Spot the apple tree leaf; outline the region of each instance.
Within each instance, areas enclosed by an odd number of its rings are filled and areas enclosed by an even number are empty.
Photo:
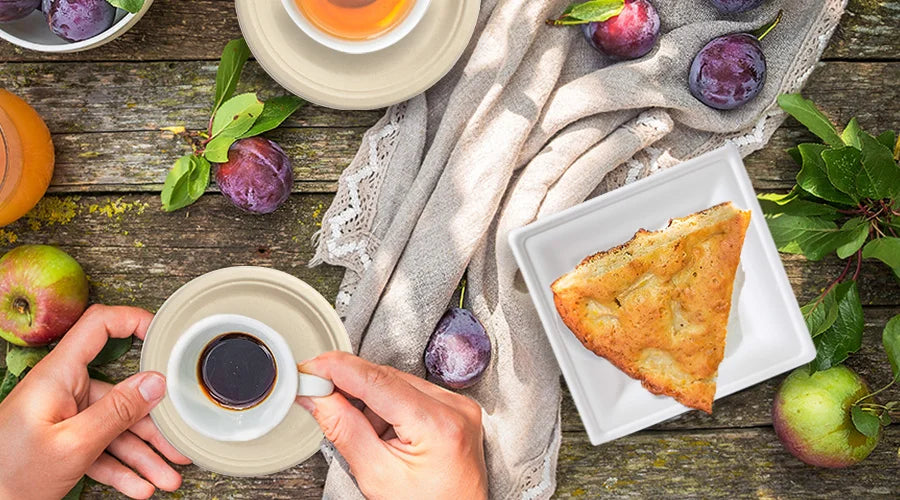
[[[896,276],[900,279],[900,238],[890,237],[885,237],[872,240],[863,248],[862,256],[865,258],[875,258],[880,260],[891,268]]]
[[[778,96],[777,101],[780,107],[826,143],[832,146],[842,146],[844,142],[837,132],[831,121],[818,109],[812,101],[804,98],[799,94],[783,94]]]
[[[239,139],[253,137],[277,128],[296,111],[305,104],[304,100],[295,96],[283,96],[270,99],[265,102],[262,112],[257,120],[249,130],[238,137]]]
[[[822,158],[825,163],[827,176],[832,185],[842,192],[850,196],[854,202],[859,202],[859,195],[857,185],[857,176],[862,168],[861,159],[861,151],[854,147],[848,146],[845,147],[823,150],[821,154]]]
[[[862,146],[862,152],[861,159],[862,167],[857,175],[857,189],[860,196],[877,200],[887,198],[895,198],[900,197],[900,166],[894,158],[893,153],[889,148],[867,133],[861,132],[859,136]]]
[[[793,192],[784,195],[772,193],[767,193],[758,195],[758,200],[766,216],[781,214],[785,214],[799,216],[817,216],[829,219],[836,219],[839,215],[836,208],[830,205],[815,202],[803,199],[797,196],[789,197]]]
[[[11,371],[7,370],[3,378],[0,382],[0,404],[3,401],[18,383],[20,379],[15,375]]]
[[[245,93],[233,97],[224,102],[214,115],[210,136],[215,137],[221,134],[237,137],[246,132],[250,129],[263,111],[264,105],[257,97],[255,93]]]
[[[80,498],[85,486],[85,476],[82,477],[65,496],[63,496],[61,500],[76,500],[80,499]]]
[[[131,349],[133,341],[133,336],[122,338],[109,338],[102,349],[89,364],[89,366],[100,366],[116,360],[120,358]]]
[[[815,337],[822,333],[832,326],[837,317],[838,309],[837,307],[836,294],[837,287],[834,287],[823,296],[818,297],[809,303],[800,308],[811,336]]]
[[[38,347],[34,348],[9,345],[6,357],[7,371],[18,378],[27,369],[33,367],[45,356],[49,353],[49,348],[45,347]]]
[[[92,366],[88,366],[88,374],[90,378],[111,384],[115,384],[117,382],[97,368]]]
[[[857,118],[853,117],[842,132],[841,137],[844,144],[851,146],[857,149],[861,149],[859,137],[860,127]]]
[[[871,438],[877,436],[880,430],[881,424],[880,419],[875,415],[869,412],[864,411],[860,406],[856,405],[851,407],[851,415],[854,426],[857,430],[865,436]]]
[[[799,186],[807,192],[819,198],[832,202],[846,205],[855,206],[856,204],[852,198],[835,187],[828,175],[827,165],[821,154],[826,150],[826,145],[807,143],[798,145],[802,160],[802,165],[796,179]]]
[[[852,219],[839,228],[835,222],[821,217],[808,217],[782,214],[765,218],[779,252],[801,254],[814,261],[820,260],[841,246],[847,245],[851,238],[856,237],[858,229],[853,221],[858,219]]]
[[[224,48],[217,71],[215,93],[215,100],[213,110],[214,115],[224,101],[230,99],[236,88],[245,64],[251,55],[251,52],[244,38],[240,38],[229,41]]]
[[[838,311],[837,316],[833,324],[822,333],[813,339],[817,352],[817,356],[810,365],[812,372],[821,371],[841,364],[851,353],[855,352],[860,348],[864,326],[862,307],[855,281],[847,281],[835,286],[835,295]]]
[[[547,24],[558,26],[585,24],[591,22],[602,22],[620,14],[624,7],[624,0],[590,0],[580,3],[574,3],[569,5],[557,19],[548,19]]]
[[[144,6],[145,0],[105,0],[110,4],[115,7],[123,9],[132,14],[138,13]]]
[[[835,249],[839,258],[844,259],[856,253],[864,244],[869,234],[869,224],[863,217],[859,217],[848,220],[842,227],[841,230],[843,234],[843,243]]]
[[[892,317],[886,324],[883,334],[883,344],[892,368],[892,372],[896,380],[900,375],[900,314]]]

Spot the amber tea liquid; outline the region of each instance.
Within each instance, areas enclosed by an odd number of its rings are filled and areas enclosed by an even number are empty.
[[[339,38],[356,41],[373,39],[391,30],[403,22],[415,4],[416,0],[295,0],[300,11],[314,26],[326,33]]]
[[[198,378],[205,393],[218,405],[231,410],[244,410],[256,406],[266,398],[274,386],[277,375],[277,371],[274,357],[268,347],[258,339],[246,333],[235,332],[222,335],[212,340],[203,350],[198,365]]]

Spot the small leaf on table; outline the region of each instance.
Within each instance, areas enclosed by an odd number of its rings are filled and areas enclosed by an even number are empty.
[[[837,284],[835,288],[835,295],[838,311],[837,316],[833,324],[822,333],[813,339],[817,352],[817,356],[810,365],[812,372],[824,370],[838,365],[848,358],[850,353],[856,352],[860,348],[864,326],[864,321],[861,303],[855,280]]]
[[[215,100],[213,110],[214,115],[224,101],[228,100],[233,94],[241,75],[244,66],[251,54],[249,47],[243,38],[238,38],[227,43],[223,51],[219,65],[217,70]]]
[[[238,137],[239,139],[253,137],[274,129],[279,126],[298,109],[305,104],[304,100],[295,96],[283,96],[267,100],[264,104],[263,110],[258,119],[249,130]]]
[[[110,338],[102,349],[89,364],[91,366],[100,366],[108,363],[117,360],[131,349],[133,341],[133,335],[125,338]]]
[[[12,374],[8,369],[0,383],[0,404],[5,399],[18,383],[20,379],[16,375]]]
[[[237,137],[248,131],[259,117],[265,105],[257,97],[255,93],[246,93],[231,98],[223,103],[214,116],[211,131],[212,138],[222,134]]]
[[[881,261],[890,267],[898,278],[900,278],[900,238],[892,237],[885,237],[872,240],[863,248],[862,256],[865,258],[875,258]]]
[[[547,24],[558,26],[585,24],[591,22],[602,22],[620,14],[624,7],[624,0],[591,0],[580,3],[574,3],[568,6],[558,18],[554,19],[548,19]]]
[[[802,167],[797,176],[797,183],[804,190],[813,195],[828,201],[853,206],[857,204],[851,197],[835,188],[828,175],[827,166],[821,154],[826,150],[826,145],[807,143],[798,146],[802,159]]]
[[[851,409],[851,415],[854,426],[860,433],[869,438],[877,436],[879,432],[881,424],[880,419],[875,415],[869,412],[864,411],[860,406],[854,405]]]
[[[228,161],[228,153],[230,148],[237,139],[231,135],[225,134],[220,134],[211,140],[204,149],[203,157],[210,162],[219,163],[224,163]]]
[[[887,323],[883,333],[883,344],[892,368],[892,372],[895,379],[900,378],[900,314],[892,317]]]
[[[6,357],[7,371],[18,378],[25,370],[34,366],[49,353],[49,349],[45,347],[32,348],[9,345]]]
[[[169,212],[174,211],[194,203],[202,195],[209,183],[209,162],[202,158],[192,155],[186,155],[178,159],[168,174],[161,195],[161,201],[164,209]]]
[[[139,12],[143,8],[145,0],[107,0],[108,3],[115,7],[123,9],[132,14]]]
[[[844,142],[837,132],[833,124],[815,105],[812,101],[805,99],[799,94],[783,94],[777,97],[777,101],[780,107],[826,143],[833,146],[842,146]]]
[[[856,118],[854,116],[848,123],[841,135],[841,137],[845,145],[854,147],[857,149],[861,149],[860,141],[858,136],[861,129]]]

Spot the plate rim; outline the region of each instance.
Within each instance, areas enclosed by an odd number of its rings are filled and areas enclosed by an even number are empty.
[[[555,310],[549,311],[542,296],[544,290],[536,275],[535,264],[527,249],[526,243],[533,235],[550,230],[562,223],[577,219],[597,210],[613,205],[635,193],[664,186],[668,180],[715,166],[715,159],[726,162],[742,196],[747,198],[748,209],[752,212],[751,225],[760,235],[763,256],[768,266],[768,271],[773,279],[773,287],[787,304],[786,310],[791,322],[790,329],[799,339],[802,346],[798,353],[775,364],[764,366],[724,386],[717,386],[716,400],[740,391],[813,360],[816,352],[770,232],[763,218],[763,213],[737,147],[729,142],[724,146],[657,173],[511,231],[508,236],[508,241],[540,319],[544,331],[559,365],[592,445],[597,445],[614,440],[668,419],[692,410],[673,400],[669,406],[624,425],[603,428],[588,401],[588,395],[562,341],[555,332],[556,324]],[[659,222],[663,224],[672,217],[663,216]]]
[[[231,278],[253,278],[268,275],[272,278],[281,278],[292,282],[297,287],[285,286],[289,291],[300,295],[312,305],[317,315],[333,327],[335,331],[334,341],[338,349],[352,353],[352,343],[337,312],[322,294],[305,281],[280,269],[258,266],[229,266],[210,271],[190,279],[177,288],[163,303],[157,310],[148,328],[149,335],[165,307],[175,302],[179,296],[202,280],[214,280],[220,275],[232,274]],[[234,477],[263,477],[292,468],[307,460],[320,450],[318,444],[310,452],[299,455],[297,460],[276,470],[245,472],[218,469],[214,466],[194,460],[193,464],[205,470]],[[174,425],[170,422],[160,425],[159,405],[150,412],[151,419],[169,443],[181,453],[187,455],[182,447],[172,442],[164,429]],[[146,337],[141,347],[139,371],[147,371],[146,347],[148,343]],[[226,283],[212,283],[216,286],[228,285]],[[322,438],[325,436],[319,431]]]
[[[376,95],[367,95],[359,96],[360,92],[339,91],[325,96],[322,91],[310,88],[303,82],[292,81],[275,66],[272,60],[282,57],[277,55],[270,55],[269,47],[260,47],[268,44],[261,35],[254,35],[253,31],[248,32],[249,22],[258,23],[258,17],[248,18],[244,13],[244,4],[250,5],[251,0],[237,0],[235,7],[240,28],[256,60],[267,74],[280,85],[287,90],[314,104],[338,110],[370,110],[379,109],[405,101],[428,90],[450,72],[465,52],[473,36],[481,6],[480,0],[461,0],[463,12],[458,23],[450,30],[446,50],[450,54],[444,67],[427,78],[423,78],[417,85],[412,85],[398,91],[399,85],[388,85]],[[365,54],[343,54],[335,51],[339,56],[350,56],[360,58],[371,57],[380,52],[377,51]],[[396,43],[394,47],[409,43],[408,35]],[[446,0],[431,1],[430,9],[440,2]],[[299,27],[294,26],[299,34],[306,36]],[[278,4],[281,9],[281,0],[267,0]],[[320,50],[332,51],[323,45]],[[260,57],[260,51],[264,51],[264,57]]]

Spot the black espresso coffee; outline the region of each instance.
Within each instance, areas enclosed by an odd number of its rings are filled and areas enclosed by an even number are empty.
[[[198,377],[205,393],[218,405],[230,410],[245,410],[257,405],[266,398],[274,386],[277,375],[275,360],[267,346],[258,339],[248,334],[236,332],[222,335],[212,340],[202,352],[198,365]]]

